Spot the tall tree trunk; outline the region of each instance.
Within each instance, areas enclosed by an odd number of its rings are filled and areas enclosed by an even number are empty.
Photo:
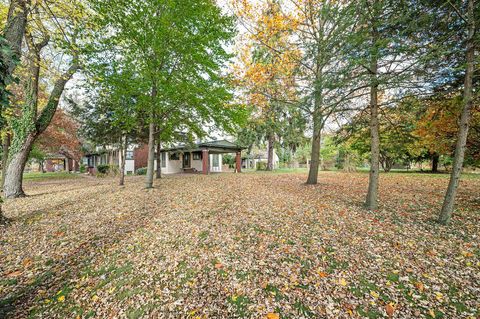
[[[155,125],[152,123],[150,123],[149,128],[148,150],[147,172],[146,175],[146,188],[153,188],[154,164],[155,142],[154,134],[155,129]]]
[[[474,0],[469,0],[468,3],[467,15],[468,25],[468,36],[466,46],[466,68],[464,84],[463,101],[462,100],[463,107],[460,119],[459,129],[450,179],[439,218],[439,222],[442,224],[448,224],[452,215],[460,177],[463,166],[465,152],[471,114],[471,110],[473,102],[472,95],[472,86],[474,69],[475,49],[475,27],[474,4]]]
[[[10,143],[10,134],[8,133],[6,133],[2,145],[3,150],[2,165],[2,176],[1,185],[3,191],[3,185],[4,185],[6,169],[8,164],[8,158]]]
[[[379,173],[380,142],[379,134],[378,111],[378,85],[376,76],[377,76],[378,63],[375,57],[373,59],[370,68],[371,74],[370,97],[370,123],[371,145],[371,158],[368,190],[366,198],[366,208],[370,210],[376,210],[378,207],[378,195]]]
[[[161,179],[161,142],[160,137],[158,137],[156,147],[156,179]]]
[[[273,166],[273,160],[274,142],[274,134],[270,133],[269,133],[268,137],[267,156],[267,165],[266,170],[268,171],[272,171],[274,167]]]
[[[313,134],[311,152],[311,159],[310,163],[309,172],[306,184],[312,185],[317,184],[318,178],[318,173],[320,162],[321,135],[322,123],[322,118],[315,111],[313,118]]]
[[[439,158],[439,154],[438,153],[434,153],[432,156],[431,172],[433,173],[437,173],[438,171]]]
[[[121,144],[123,145],[120,149],[120,161],[121,159],[120,168],[120,176],[119,185],[122,186],[124,185],[125,175],[125,169],[126,157],[128,145],[128,140],[127,135],[125,135]]]
[[[69,173],[70,172],[69,161],[68,157],[65,157],[65,166],[64,168],[65,172]]]
[[[157,85],[154,80],[152,87],[151,95],[151,99],[152,107],[150,115],[149,133],[148,146],[147,172],[146,175],[146,189],[153,188],[154,163],[155,157],[155,131],[156,127],[154,123],[155,117],[154,106],[156,105],[157,91]]]

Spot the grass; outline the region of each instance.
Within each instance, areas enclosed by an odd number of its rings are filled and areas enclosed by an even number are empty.
[[[80,176],[76,173],[58,172],[48,172],[44,173],[40,172],[29,172],[24,174],[24,180],[27,181],[36,181],[47,180],[66,179],[70,179],[77,178]]]

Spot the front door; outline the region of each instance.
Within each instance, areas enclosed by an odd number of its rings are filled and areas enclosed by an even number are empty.
[[[184,153],[183,156],[183,168],[190,168],[190,153]]]

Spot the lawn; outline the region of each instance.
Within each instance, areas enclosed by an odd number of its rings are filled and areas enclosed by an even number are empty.
[[[29,197],[6,201],[4,211],[15,221],[0,233],[0,318],[223,318],[279,318],[326,318],[478,318],[480,314],[480,179],[474,177],[462,180],[458,198],[458,206],[452,224],[447,227],[434,223],[448,180],[448,175],[408,174],[381,174],[381,210],[367,213],[362,207],[369,175],[363,173],[321,172],[317,186],[305,186],[306,173],[300,172],[279,174],[258,173],[171,176],[163,179],[151,190],[143,190],[143,177],[127,177],[126,187],[117,187],[116,180],[87,177],[42,181],[26,181],[25,186]]]

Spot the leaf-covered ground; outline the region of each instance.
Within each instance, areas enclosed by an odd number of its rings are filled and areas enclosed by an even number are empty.
[[[0,233],[0,317],[11,318],[232,318],[443,318],[478,318],[480,314],[480,178],[467,178],[461,181],[457,212],[451,227],[440,226],[434,222],[448,180],[446,175],[390,174],[381,176],[381,210],[370,213],[361,208],[368,177],[365,173],[321,173],[318,186],[304,186],[305,174],[247,174],[187,175],[167,177],[156,183],[156,189],[144,190],[142,177],[129,177],[125,188],[118,187],[113,179],[80,178],[69,180],[27,182],[26,190],[30,197],[8,201],[3,208],[15,222]]]

